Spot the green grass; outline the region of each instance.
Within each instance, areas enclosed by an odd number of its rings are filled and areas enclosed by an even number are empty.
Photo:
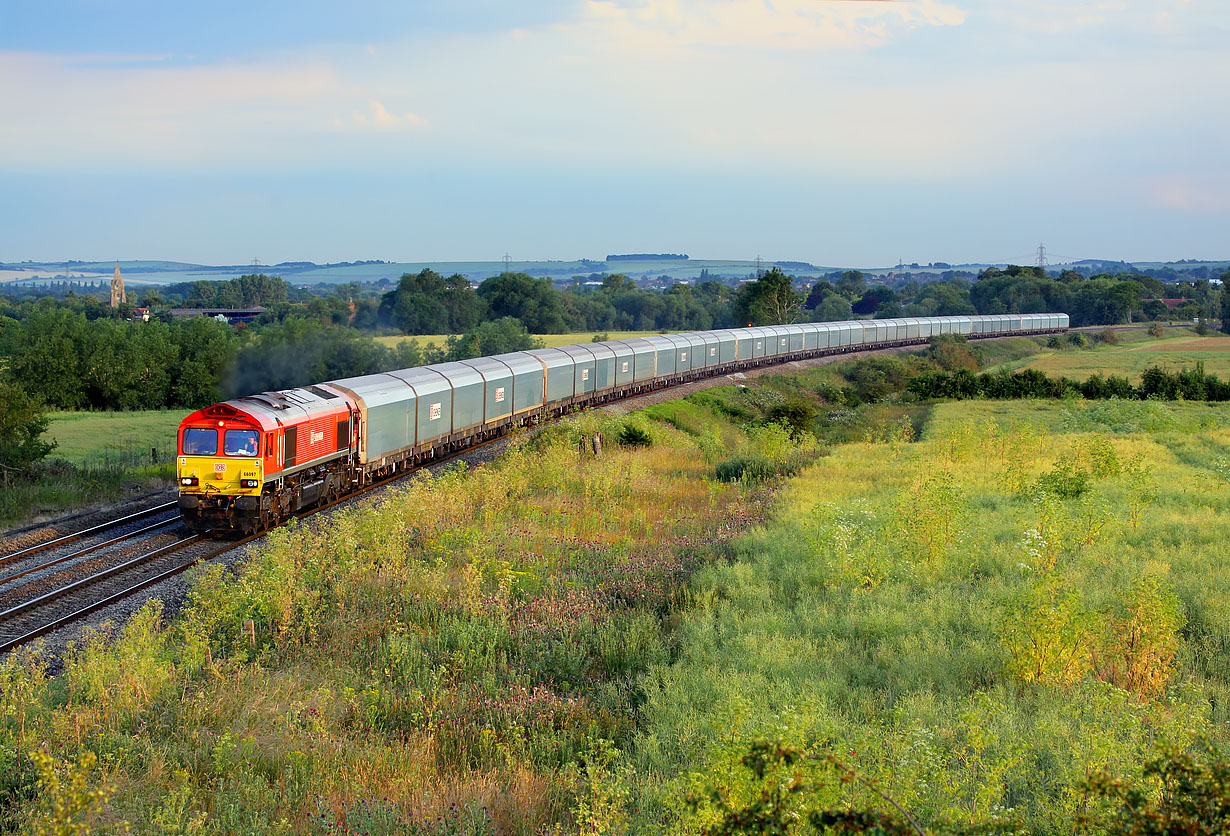
[[[94,637],[68,653],[62,673],[49,679],[34,652],[0,662],[0,831],[49,829],[54,812],[87,806],[79,818],[104,831],[262,833],[696,833],[715,820],[711,790],[743,804],[761,792],[742,762],[756,741],[775,740],[845,762],[938,833],[975,824],[995,833],[1071,834],[1084,803],[1079,781],[1104,767],[1131,778],[1160,743],[1188,744],[1201,735],[1230,744],[1230,560],[1230,405],[1146,402],[820,403],[837,386],[876,387],[914,362],[890,357],[845,373],[832,367],[758,379],[617,417],[594,411],[544,429],[490,465],[413,479],[384,494],[381,503],[274,531],[233,578],[219,568],[202,571],[182,615],[166,623],[147,607],[114,642]],[[811,806],[886,807],[882,795],[826,776],[802,801]],[[770,410],[796,398],[818,405],[819,444],[764,422]],[[735,457],[802,471],[788,482],[718,481],[714,476]],[[38,788],[33,750],[46,751],[63,781]],[[1078,469],[1088,470],[1081,496],[1039,495],[1039,484],[1075,483]],[[596,432],[607,441],[601,458],[581,451]],[[647,447],[616,443],[628,425]],[[81,751],[98,754],[97,765],[80,766]]]
[[[732,563],[705,568],[689,586],[697,606],[680,621],[677,660],[649,670],[645,728],[633,759],[641,793],[633,831],[691,834],[714,822],[717,810],[703,801],[695,810],[683,800],[721,790],[741,805],[790,772],[772,773],[762,785],[740,765],[755,741],[779,741],[820,758],[836,756],[939,834],[954,826],[987,825],[995,832],[1070,833],[1082,808],[1081,779],[1102,769],[1133,777],[1161,743],[1187,745],[1201,736],[1230,745],[1230,607],[1230,568],[1222,545],[1230,533],[1230,406],[1197,404],[941,403],[918,442],[843,444],[791,481],[768,524],[737,541]],[[1037,495],[1038,480],[1068,460],[1093,471],[1086,494],[1069,500]],[[829,772],[804,803],[886,809],[883,798],[858,786],[845,788]]]
[[[163,488],[173,479],[177,427],[186,413],[178,411],[134,411],[130,412],[61,412],[49,414],[50,424],[44,435],[44,440],[54,440],[57,445],[45,462],[35,468],[32,474],[11,478],[0,497],[0,525],[7,527],[19,525],[38,517],[54,516],[87,506],[111,502],[133,494]],[[158,450],[157,463],[151,460],[151,450]]]
[[[518,442],[495,464],[412,479],[385,493],[378,507],[334,513],[325,524],[292,525],[273,532],[235,578],[216,568],[203,572],[182,615],[167,625],[149,608],[129,623],[118,642],[90,638],[67,655],[62,676],[47,680],[36,652],[0,662],[0,831],[51,829],[47,818],[98,787],[111,801],[80,817],[111,833],[130,821],[134,832],[523,834],[601,832],[622,812],[630,781],[621,758],[639,724],[640,680],[649,665],[670,658],[669,624],[684,602],[684,580],[700,565],[721,558],[730,539],[764,516],[766,495],[749,482],[714,482],[715,465],[737,453],[773,463],[807,454],[777,427],[739,428],[695,404],[682,404],[657,416],[584,414]],[[39,794],[28,751],[48,750],[59,773],[82,778]],[[620,429],[637,423],[650,446],[620,447]],[[603,456],[578,455],[581,441],[599,432],[606,440]],[[97,768],[74,768],[81,749],[98,754]],[[256,625],[254,646],[242,629],[249,618]]]
[[[188,412],[171,411],[94,412],[59,412],[50,414],[51,422],[43,438],[53,440],[58,444],[51,456],[63,458],[70,462],[79,463],[86,457],[93,459],[111,452],[138,451],[147,455],[152,448],[159,450],[161,455],[173,454],[176,446],[176,433],[180,422]]]
[[[1034,368],[1053,376],[1062,376],[1083,380],[1094,374],[1125,376],[1135,383],[1139,381],[1141,372],[1151,366],[1159,366],[1171,371],[1194,367],[1198,362],[1204,363],[1205,370],[1224,379],[1230,375],[1230,337],[1223,335],[1197,336],[1193,333],[1155,338],[1140,332],[1132,332],[1133,338],[1116,345],[1098,344],[1091,349],[1069,348],[1059,351],[1047,350],[1034,357],[1007,362],[990,370]]]

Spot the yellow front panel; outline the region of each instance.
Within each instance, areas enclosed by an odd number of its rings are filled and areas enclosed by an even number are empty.
[[[259,458],[180,456],[178,460],[177,477],[181,493],[206,495],[215,494],[254,496],[260,495],[263,482],[261,462]],[[256,480],[256,487],[243,489],[239,481],[244,479]],[[195,485],[184,485],[183,478],[195,476],[199,482]]]

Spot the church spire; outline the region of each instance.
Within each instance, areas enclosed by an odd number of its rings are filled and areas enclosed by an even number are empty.
[[[115,308],[126,303],[126,297],[124,285],[119,265],[117,260],[111,285],[110,307]]]

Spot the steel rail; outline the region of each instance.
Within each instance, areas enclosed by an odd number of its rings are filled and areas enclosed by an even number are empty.
[[[125,523],[177,507],[177,501],[172,501],[135,513],[72,533],[68,534],[0,556],[0,565],[4,565],[18,559],[88,535],[109,529]]]
[[[254,535],[243,540],[232,543],[168,569],[119,591],[45,624],[35,628],[20,636],[0,643],[0,655],[42,636],[102,608],[119,601],[145,588],[185,571],[198,563],[211,559],[261,536]],[[177,546],[200,539],[198,534],[170,546]],[[48,594],[58,597],[66,592],[67,588]],[[8,613],[0,613],[1,618]]]
[[[171,519],[150,525],[137,530],[85,548],[72,553],[46,562],[34,567],[0,578],[0,586],[4,586],[12,581],[28,575],[94,552],[114,544],[181,522],[178,516]]]
[[[201,539],[199,535],[193,535],[166,545],[66,585],[53,590],[28,601],[0,612],[0,625],[15,617],[43,605],[50,601],[82,588],[90,586],[128,569],[171,551],[176,550]]]

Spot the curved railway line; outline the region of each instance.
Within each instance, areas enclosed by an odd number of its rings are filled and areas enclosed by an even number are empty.
[[[260,538],[264,532],[214,545],[218,542],[199,534],[191,534],[130,557],[131,548],[158,537],[138,538],[180,523],[179,516],[132,531],[0,577],[0,655],[68,625],[132,595]],[[0,557],[0,567],[64,543],[76,542],[92,533],[100,533],[174,507],[174,502],[133,514]],[[425,467],[435,467],[495,443],[501,438],[493,438],[407,471],[400,472],[327,503],[301,511],[294,517],[303,519],[386,486]],[[119,561],[81,576],[81,563],[72,561],[131,540],[129,547],[107,555]],[[10,589],[11,582],[35,576],[34,580]],[[9,600],[15,596],[21,599],[16,604]]]
[[[44,636],[101,609],[263,536],[263,531],[219,545],[205,535],[175,533],[175,539],[149,548],[155,540],[166,537],[180,520],[179,515],[153,522],[0,576],[0,655]],[[177,509],[177,502],[169,502],[0,555],[0,567],[12,566],[37,556]],[[392,468],[392,472],[358,489],[292,514],[301,519],[374,491],[426,467],[436,467],[505,439],[507,432],[500,433],[406,468]],[[656,383],[628,397],[628,401],[655,391],[686,387],[695,380],[668,384]],[[784,357],[777,363],[761,363],[774,366],[798,360],[794,357]],[[869,354],[897,347],[869,348]]]

